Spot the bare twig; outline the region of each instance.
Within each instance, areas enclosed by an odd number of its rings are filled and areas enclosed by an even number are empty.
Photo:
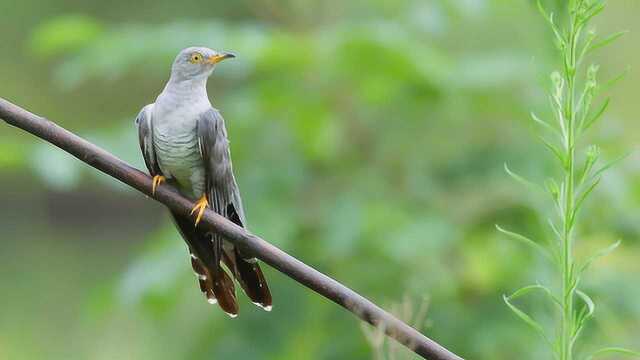
[[[207,209],[201,222],[245,250],[289,277],[346,309],[370,324],[384,329],[385,333],[424,358],[435,360],[460,360],[462,359],[357,293],[331,278],[314,269],[260,238]],[[151,197],[152,181],[148,175],[136,169],[102,149],[46,119],[31,113],[5,100],[0,97],[0,118],[10,125],[26,131],[56,146],[95,168]],[[194,204],[166,185],[158,189],[153,197],[175,212],[188,215]]]

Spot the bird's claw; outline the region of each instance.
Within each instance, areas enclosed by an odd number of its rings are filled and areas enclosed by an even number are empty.
[[[164,176],[160,175],[157,175],[153,177],[152,184],[152,193],[154,196],[157,189],[160,185],[161,183],[165,182],[166,178]]]
[[[192,209],[190,214],[193,215],[195,212],[196,214],[195,226],[197,226],[201,219],[203,215],[205,210],[208,206],[209,204],[206,195],[203,195],[195,204],[195,205]]]

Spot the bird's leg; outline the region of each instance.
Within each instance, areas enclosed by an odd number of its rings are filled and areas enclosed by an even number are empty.
[[[153,177],[152,186],[152,194],[155,195],[156,190],[158,186],[166,180],[166,179],[164,176],[160,175],[156,175]]]
[[[201,219],[203,215],[205,210],[208,207],[209,203],[206,194],[203,194],[201,198],[195,203],[195,205],[191,211],[191,216],[195,213],[197,214],[195,222],[196,227],[197,226]]]

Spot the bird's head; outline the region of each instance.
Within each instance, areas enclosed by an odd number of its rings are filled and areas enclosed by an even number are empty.
[[[172,66],[172,76],[178,80],[188,80],[202,78],[206,78],[211,75],[217,63],[229,58],[233,58],[236,56],[231,53],[217,51],[204,47],[191,47],[182,50],[177,56]]]

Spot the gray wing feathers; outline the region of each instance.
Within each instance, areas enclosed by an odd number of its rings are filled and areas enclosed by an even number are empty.
[[[223,118],[217,110],[211,108],[200,116],[197,127],[199,147],[205,166],[205,172],[209,201],[214,211],[240,226],[246,227],[245,217],[239,190],[234,176],[231,162],[229,144]],[[234,275],[252,302],[268,311],[271,309],[272,299],[266,280],[255,258],[244,256],[237,247],[227,243],[222,250],[223,260]],[[220,247],[223,239],[214,234],[213,239],[214,247]]]
[[[232,204],[241,223],[237,225],[246,226],[245,217],[239,190],[233,172],[228,139],[223,117],[216,109],[210,109],[201,115],[197,127],[200,152],[205,163],[207,182],[207,189],[209,193],[210,202],[214,210],[221,215],[229,218],[233,215],[229,213],[228,205]]]
[[[156,155],[153,143],[153,129],[151,121],[151,110],[154,104],[149,104],[142,109],[136,118],[135,123],[138,129],[139,141],[141,151],[147,168],[151,175],[154,176],[161,173],[156,157]]]

